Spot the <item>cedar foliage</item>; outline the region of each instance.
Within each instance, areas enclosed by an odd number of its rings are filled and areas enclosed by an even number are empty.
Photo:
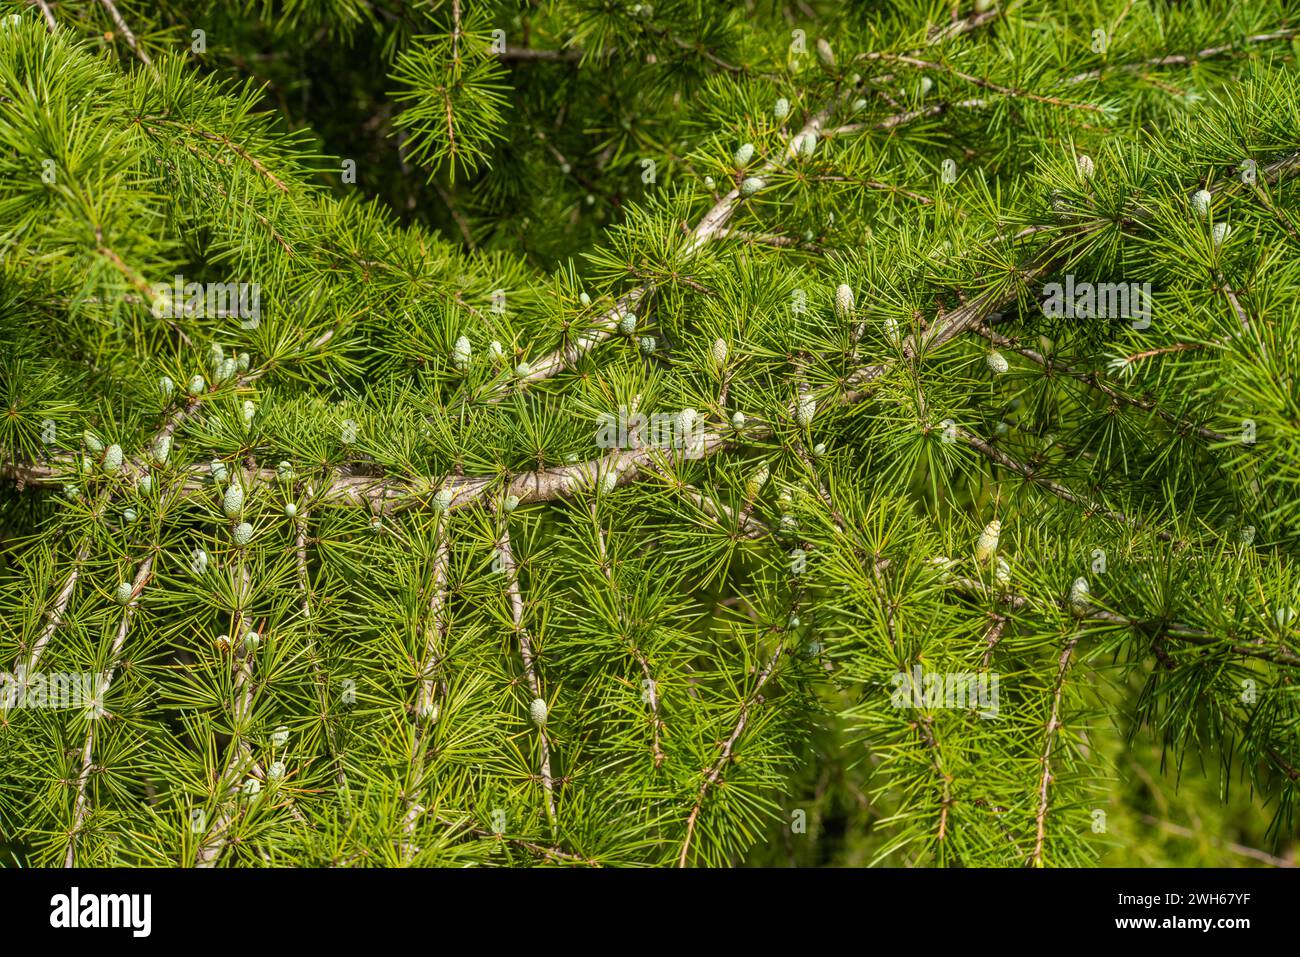
[[[521,4],[472,0],[67,0],[4,4],[0,49],[0,668],[10,676],[95,674],[86,707],[0,709],[0,853],[25,865],[674,865],[858,863],[979,866],[1276,862],[1294,853],[1300,758],[1299,646],[1300,238],[1300,25],[1284,0],[762,2],[575,0]],[[1045,316],[1045,290],[1069,276],[1082,283],[1151,283],[1151,319]],[[996,715],[983,705],[895,707],[899,676],[997,676]],[[256,283],[257,312],[160,297],[177,275],[186,283]],[[602,417],[623,413],[693,439],[664,448],[633,424],[614,449],[600,441]],[[975,557],[982,529],[997,520],[996,557]]]

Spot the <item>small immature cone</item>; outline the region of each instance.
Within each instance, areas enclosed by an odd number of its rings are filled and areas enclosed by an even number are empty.
[[[810,395],[805,394],[799,398],[796,408],[796,419],[799,425],[803,428],[808,428],[814,418],[816,410],[816,399]]]
[[[1201,189],[1194,194],[1191,201],[1194,211],[1202,218],[1208,218],[1212,202],[1212,195],[1210,191]]]
[[[995,574],[995,579],[1000,586],[1005,587],[1009,585],[1011,580],[1011,569],[1009,564],[1005,559],[998,557],[996,561]]]
[[[124,455],[121,446],[117,444],[112,444],[105,450],[102,465],[105,472],[112,473],[116,473],[122,467]]]
[[[1070,590],[1069,599],[1072,612],[1076,617],[1081,617],[1087,613],[1091,606],[1090,591],[1086,578],[1079,577],[1073,583]]]
[[[232,482],[225,491],[223,498],[223,511],[228,518],[238,518],[242,512],[244,503],[244,494],[241,486],[236,482]]]
[[[155,463],[161,466],[166,464],[170,454],[172,442],[171,437],[167,435],[162,435],[155,440],[152,450],[152,456]]]
[[[1000,521],[995,519],[987,524],[977,539],[974,556],[977,562],[982,565],[987,565],[995,556],[999,541],[1001,526]]]
[[[764,188],[765,184],[764,180],[758,177],[749,177],[744,180],[741,185],[740,190],[741,195],[747,197],[751,196]]]
[[[1095,171],[1095,164],[1091,157],[1085,154],[1080,154],[1076,160],[1076,165],[1079,176],[1085,180],[1091,179]]]
[[[742,168],[748,165],[754,156],[755,150],[754,146],[750,143],[745,143],[740,146],[734,155],[734,163],[737,168]]]
[[[452,359],[457,368],[462,369],[466,368],[469,364],[472,353],[472,344],[467,336],[462,335],[458,337],[453,348]]]
[[[838,318],[845,319],[852,315],[855,305],[853,292],[850,286],[846,284],[838,284],[835,293],[835,311]]]
[[[721,338],[717,338],[713,344],[711,350],[712,357],[714,361],[719,367],[725,364],[728,354],[728,347],[726,341]]]
[[[987,363],[991,372],[996,375],[1000,375],[1008,371],[1009,365],[1007,359],[995,350],[991,350],[987,357]]]
[[[817,54],[823,65],[829,68],[834,68],[836,64],[835,55],[828,41],[823,38],[819,38],[816,44]]]
[[[540,727],[545,726],[548,716],[548,707],[546,701],[540,697],[535,699],[530,703],[529,710],[530,717],[534,724]]]

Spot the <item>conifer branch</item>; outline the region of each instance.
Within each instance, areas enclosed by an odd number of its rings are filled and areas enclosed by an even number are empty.
[[[252,650],[243,648],[246,622],[245,603],[250,599],[251,575],[242,556],[239,561],[239,583],[236,605],[232,612],[230,652],[232,656],[233,683],[232,690],[232,737],[228,747],[229,755],[217,783],[219,807],[216,819],[205,832],[196,854],[195,866],[199,868],[214,868],[228,841],[228,833],[236,814],[234,806],[244,768],[253,763],[251,750],[245,737],[244,725],[251,713],[254,695]]]
[[[1042,488],[1064,501],[1084,508],[1089,515],[1100,515],[1117,522],[1139,529],[1147,528],[1145,521],[1118,510],[1112,509],[1091,501],[1057,482],[1038,474],[1033,467],[1020,462],[983,439],[959,428],[954,431],[962,442],[983,455],[991,461],[1023,477],[1029,482]],[[1161,528],[1154,533],[1163,540],[1172,542],[1173,534]]]
[[[442,648],[447,633],[446,610],[450,554],[449,549],[446,512],[439,512],[435,520],[431,594],[424,646],[419,669],[420,674],[408,774],[407,813],[403,823],[408,840],[403,849],[408,861],[416,849],[409,841],[424,806],[416,802],[415,790],[422,778],[427,737],[438,717],[437,710],[438,684],[436,674],[442,664],[443,652]]]
[[[745,729],[753,707],[762,702],[761,692],[774,673],[781,656],[785,651],[783,643],[778,643],[778,647],[759,673],[755,686],[742,702],[737,720],[729,736],[722,745],[719,755],[713,764],[704,770],[704,779],[701,784],[694,804],[686,821],[686,831],[678,857],[678,868],[687,867],[690,848],[697,823],[709,790],[718,784],[728,763],[732,760],[735,746]]]
[[[1053,777],[1051,771],[1051,756],[1057,732],[1062,725],[1059,719],[1061,701],[1066,677],[1078,639],[1077,631],[1067,641],[1059,659],[1049,719],[1047,725],[1041,760],[1041,774],[1038,793],[1038,808],[1036,816],[1036,836],[1034,850],[1028,863],[1036,867],[1042,867],[1049,799],[1049,787]]]
[[[1180,434],[1190,431],[1208,440],[1220,442],[1228,441],[1229,437],[1214,430],[1177,417],[1150,399],[1131,396],[1120,391],[1100,377],[1096,371],[1084,371],[1054,359],[1049,359],[1032,348],[1019,345],[1016,340],[1002,335],[986,325],[972,327],[972,331],[998,346],[1009,349],[1037,364],[1049,373],[1061,373],[1091,386],[1115,401],[1124,403],[1156,415],[1174,427]]]
[[[519,570],[512,551],[507,521],[503,515],[497,547],[506,584],[514,630],[518,640],[528,688],[533,700],[544,700],[536,666],[536,657],[528,631],[523,622],[524,606],[519,583]],[[538,726],[538,737],[540,752],[540,772],[545,795],[547,815],[554,831],[557,821],[554,793],[554,784],[551,771],[549,738],[544,724]]]
[[[620,318],[650,293],[648,287],[637,287],[624,294],[605,315],[602,321],[588,328],[579,339],[530,364],[527,372],[519,377],[520,385],[531,384],[554,376],[573,367],[578,360],[612,335]],[[690,239],[678,255],[680,262],[688,261],[712,241],[728,236],[727,224],[738,207],[742,197],[738,187],[724,194],[700,220],[690,234]],[[850,125],[832,129],[824,129],[830,118],[849,91],[845,91],[815,112],[800,130],[786,140],[782,154],[787,160],[796,158],[802,142],[857,131],[863,127]],[[932,34],[928,42],[937,43],[985,24],[1000,15],[998,11],[989,11],[954,23],[937,34]],[[935,115],[947,108],[946,104],[939,107],[908,111],[875,123],[875,129],[891,129],[917,119]],[[778,170],[782,164],[775,158],[766,162],[752,176],[761,178]],[[956,106],[982,105],[980,100],[966,100]]]
[[[1139,63],[1115,64],[1082,72],[1062,80],[1060,85],[1075,85],[1091,80],[1099,79],[1106,74],[1120,71],[1138,74],[1147,69],[1169,66],[1187,66],[1225,54],[1240,52],[1244,46],[1293,39],[1298,31],[1294,29],[1284,29],[1267,33],[1247,36],[1237,43],[1206,48],[1191,54],[1176,54],[1148,59]]]
[[[971,84],[1010,98],[1021,98],[1059,107],[1104,113],[1104,109],[1094,104],[1072,102],[1055,97],[1036,94],[1026,90],[1003,86],[995,83],[988,79],[963,72],[947,64],[922,60],[915,57],[884,52],[874,52],[861,55],[859,59],[899,63],[924,71],[949,74]]]
[[[308,655],[315,685],[330,758],[335,767],[336,781],[342,793],[347,794],[347,780],[343,762],[337,743],[334,726],[330,716],[328,682],[320,664],[315,637],[308,637]],[[295,520],[295,566],[302,613],[305,627],[315,630],[311,607],[311,593],[307,551],[308,544],[307,533],[309,514],[303,510]]]
[[[81,767],[77,780],[72,823],[69,833],[69,841],[64,867],[74,867],[76,860],[76,842],[83,828],[89,810],[88,785],[93,768],[93,755],[96,721],[106,720],[105,699],[113,679],[138,602],[138,598],[150,578],[154,559],[152,555],[142,561],[134,578],[130,599],[124,606],[117,630],[108,655],[106,672],[98,678],[95,696],[90,703],[90,711],[87,715],[87,728],[81,753]]]
[[[1289,651],[1285,647],[1269,648],[1260,643],[1244,644],[1224,636],[1217,636],[1204,629],[1180,622],[1161,619],[1147,620],[1127,616],[1094,605],[1082,610],[1072,606],[1063,598],[1051,604],[1023,595],[1010,592],[1001,593],[991,590],[984,582],[969,578],[954,578],[951,582],[954,588],[965,595],[982,600],[992,600],[1003,606],[1017,610],[1028,607],[1041,611],[1054,613],[1066,608],[1082,621],[1092,621],[1127,627],[1143,634],[1169,638],[1206,648],[1257,659],[1286,667],[1300,667],[1300,655]]]
[[[655,768],[661,768],[666,758],[660,743],[660,731],[663,723],[660,717],[659,697],[656,682],[648,661],[644,654],[637,646],[635,642],[629,639],[629,650],[644,675],[646,700],[650,709],[652,733],[652,760]],[[596,533],[597,559],[603,575],[611,589],[615,589],[613,572],[607,550],[606,535],[600,520],[596,503],[592,502],[590,511]]]
[[[789,12],[758,7],[601,11],[582,0],[541,0],[503,55],[482,48],[487,18],[455,0],[423,20],[352,7],[333,22],[270,5],[256,28],[224,31],[221,55],[147,62],[154,42],[192,28],[174,5],[29,2],[44,18],[0,16],[1,136],[20,179],[5,197],[7,301],[0,313],[0,480],[15,480],[0,521],[0,644],[19,677],[0,672],[0,707],[62,709],[60,661],[96,664],[85,693],[101,714],[109,694],[132,714],[72,718],[73,752],[50,747],[69,730],[57,716],[1,713],[0,841],[19,866],[175,863],[178,812],[201,798],[182,855],[198,867],[398,863],[570,866],[845,861],[972,866],[1187,862],[1195,852],[1148,830],[1139,849],[1090,839],[1064,815],[1100,801],[1127,754],[1137,774],[1157,766],[1242,768],[1254,789],[1184,788],[1180,800],[1222,804],[1241,847],[1261,847],[1268,812],[1300,797],[1287,683],[1299,667],[1292,545],[1300,525],[1300,427],[1294,414],[1298,195],[1270,185],[1298,171],[1294,19],[1283,0],[1185,5],[1116,0],[1097,22],[1128,37],[1125,62],[1035,28],[1078,19],[1043,0],[1020,0],[977,14],[914,0],[848,17],[795,0],[811,48],[789,42]],[[1022,329],[1047,282],[1088,269],[1091,280],[1150,277],[1178,309],[1177,336],[1059,323],[1043,346]],[[910,715],[880,691],[914,662],[933,678],[1003,680],[1008,721],[982,721],[987,704],[918,702]],[[763,841],[775,797],[808,787],[811,819],[848,806],[852,819],[807,841]],[[148,615],[127,583],[97,612],[87,576],[151,556]],[[330,672],[339,649],[380,697],[351,716],[332,712]],[[495,574],[454,584],[452,524],[496,551]],[[1125,556],[1101,578],[1069,580],[1079,526]],[[1116,674],[1105,695],[1135,735],[1109,722],[1075,728],[1102,668]],[[249,48],[263,30],[314,56],[309,95],[293,96],[295,57]],[[492,794],[523,796],[525,831],[473,820]],[[354,61],[358,34],[395,64],[393,100]],[[186,304],[155,317],[153,279],[184,271]],[[447,162],[468,174],[413,190],[411,157]],[[223,337],[268,359],[251,372],[244,354],[178,348]],[[211,631],[213,615],[235,634],[212,651],[177,639]],[[188,576],[162,575],[163,551],[193,548]],[[531,528],[529,593],[509,534]],[[134,690],[129,640],[148,653],[147,685]],[[264,323],[244,323],[244,286],[259,287]],[[1010,401],[1009,438],[975,434]],[[636,176],[648,155],[673,167],[666,181]],[[508,313],[478,303],[499,287],[518,297]],[[519,699],[528,715],[503,729],[501,705]],[[688,741],[699,766],[667,774]],[[678,703],[654,679],[685,676]],[[319,156],[320,143],[348,144],[349,159]],[[219,508],[220,534],[191,542]],[[970,374],[982,347],[992,378]],[[561,832],[600,852],[570,852]],[[801,755],[827,762],[806,778]]]
[[[502,841],[557,863],[576,864],[583,864],[594,867],[602,867],[599,861],[556,848],[517,838],[511,838],[462,821],[458,822],[439,816],[438,821],[452,829],[459,829],[479,839]]]
[[[15,673],[32,672],[36,671],[45,648],[61,624],[78,582],[83,566],[90,554],[90,543],[87,541],[79,548],[71,570],[46,615],[48,619],[29,652],[25,664],[20,656],[13,669]]]

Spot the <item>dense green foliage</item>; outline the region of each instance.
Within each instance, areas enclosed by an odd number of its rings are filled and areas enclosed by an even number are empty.
[[[0,855],[8,865],[866,864],[983,866],[1273,864],[1294,860],[1300,787],[1300,293],[1300,24],[1284,0],[1021,0],[853,2],[351,0],[9,0],[0,34],[0,695],[0,771]],[[1053,285],[1125,284],[1123,314],[1052,315]],[[898,698],[921,675],[997,692],[974,701]],[[30,700],[55,675],[93,675],[76,707]]]

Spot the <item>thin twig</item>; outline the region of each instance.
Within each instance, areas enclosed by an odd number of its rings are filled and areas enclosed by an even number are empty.
[[[752,707],[761,700],[761,692],[773,674],[784,649],[783,645],[779,645],[760,673],[754,689],[742,702],[738,718],[717,759],[706,771],[695,802],[687,820],[686,833],[678,856],[678,868],[686,868],[693,835],[709,789],[718,783],[727,764],[732,758],[735,745],[746,727]]]
[[[38,7],[42,13],[50,32],[57,32],[58,25],[50,8],[45,0],[29,0],[30,3]]]
[[[123,609],[118,628],[109,652],[106,672],[99,677],[95,696],[90,703],[90,712],[87,716],[88,724],[82,750],[81,770],[78,776],[72,823],[64,867],[74,867],[76,860],[76,844],[89,810],[88,783],[93,767],[93,752],[96,722],[105,719],[105,700],[121,655],[130,625],[138,604],[138,598],[150,577],[154,556],[149,556],[139,565],[133,584],[131,598]]]
[[[1140,63],[1111,65],[1083,72],[1062,80],[1060,85],[1074,85],[1094,79],[1099,79],[1105,72],[1130,72],[1137,73],[1149,68],[1157,67],[1190,65],[1196,62],[1239,50],[1242,45],[1261,43],[1277,40],[1293,39],[1298,31],[1294,29],[1284,29],[1272,33],[1260,34],[1245,37],[1238,43],[1203,49],[1197,53],[1170,55],[1145,60]]]
[[[83,565],[89,556],[90,546],[88,542],[81,546],[74,560],[73,567],[47,613],[48,620],[32,646],[25,663],[21,657],[15,661],[14,674],[21,674],[34,672],[38,669],[41,656],[62,621],[75,590]],[[0,707],[3,707],[3,699],[0,699]]]
[[[515,380],[523,386],[554,376],[571,367],[577,360],[613,334],[619,319],[647,295],[649,290],[643,286],[635,288],[622,296],[600,321],[589,328],[575,341],[530,364],[527,373]],[[857,127],[827,128],[827,124],[840,103],[852,91],[846,90],[815,113],[798,132],[789,137],[777,157],[747,175],[761,178],[780,169],[783,161],[797,159],[800,147],[806,138],[817,140],[853,130]],[[733,188],[721,197],[697,223],[686,245],[679,253],[679,261],[687,261],[712,241],[725,235],[727,224],[739,206],[741,199],[739,188]],[[997,11],[990,11],[955,22],[943,32],[930,38],[932,44],[983,25],[1000,15]],[[890,129],[920,117],[934,114],[927,109],[904,113],[878,122],[875,128]],[[962,105],[974,104],[982,101],[965,101]]]
[[[147,52],[137,42],[135,35],[120,14],[112,0],[100,0],[101,5],[109,12],[119,32],[121,32],[132,50],[145,65],[152,67],[152,61]]]
[[[347,780],[342,760],[338,748],[333,725],[330,720],[328,701],[328,683],[320,665],[315,638],[308,636],[308,656],[318,694],[318,700],[331,759],[335,766],[337,783],[343,792],[347,793]],[[307,539],[308,515],[304,510],[295,521],[296,542],[295,561],[302,614],[305,626],[309,629],[313,628],[310,598],[310,582],[307,557]]]
[[[243,725],[251,711],[253,700],[252,655],[242,648],[246,619],[244,605],[249,598],[251,578],[247,565],[240,559],[240,584],[232,617],[230,644],[234,677],[232,692],[232,739],[229,745],[230,756],[216,786],[221,806],[214,824],[206,832],[196,853],[196,868],[210,868],[215,866],[227,842],[227,836],[235,814],[235,793],[244,768],[252,762],[251,750],[244,736]]]
[[[979,452],[991,461],[1020,475],[1030,482],[1046,490],[1062,500],[1085,508],[1089,514],[1097,514],[1138,529],[1146,528],[1142,520],[1091,501],[1057,482],[1039,475],[1032,467],[1018,461],[981,438],[961,429],[955,429],[956,436],[965,444]],[[1164,530],[1157,530],[1156,535],[1167,542],[1173,540],[1173,534]]]
[[[1236,854],[1256,860],[1274,867],[1283,868],[1293,868],[1297,866],[1294,861],[1272,855],[1266,852],[1231,841],[1225,841],[1158,818],[1150,814],[1143,814],[1141,819],[1145,823],[1180,837],[1196,840],[1207,840],[1212,846],[1217,846]]]
[[[1013,98],[1022,98],[1055,106],[1104,113],[1103,108],[1093,104],[1071,102],[1055,97],[1040,95],[1025,90],[999,85],[985,78],[963,72],[947,64],[930,62],[910,56],[881,52],[871,52],[860,56],[859,59],[901,63],[921,70],[946,73],[979,87]]]
[[[449,551],[446,514],[440,511],[435,520],[431,592],[423,652],[419,670],[420,678],[408,770],[410,782],[406,796],[408,810],[403,824],[407,839],[403,852],[408,862],[417,850],[410,841],[422,807],[416,801],[416,790],[423,775],[426,740],[437,717],[436,713],[438,688],[437,673],[442,661],[443,645],[447,632],[446,610],[449,569]]]
[[[1192,431],[1204,438],[1214,441],[1226,441],[1229,437],[1216,431],[1179,418],[1158,405],[1154,400],[1130,396],[1118,390],[1101,378],[1097,372],[1080,370],[1053,359],[1049,359],[1033,349],[1021,346],[1014,340],[996,332],[986,325],[976,325],[971,331],[997,345],[1011,350],[1053,373],[1059,372],[1092,386],[1112,399],[1155,414],[1180,431]]]
[[[528,631],[523,623],[524,607],[519,582],[519,571],[512,551],[508,527],[503,517],[498,546],[502,571],[506,578],[508,595],[514,629],[518,639],[528,688],[534,700],[542,698],[542,690],[536,667],[536,659]],[[544,725],[537,729],[540,748],[540,771],[545,794],[548,817],[554,831],[557,820],[554,796],[554,784],[551,772],[549,739]]]
[[[1052,779],[1050,760],[1057,731],[1061,726],[1059,715],[1066,674],[1078,639],[1077,630],[1067,642],[1060,656],[1051,709],[1041,761],[1042,769],[1039,788],[1039,800],[1036,818],[1036,842],[1029,863],[1037,867],[1043,866],[1043,857],[1049,796],[1049,786]]]
[[[646,697],[651,713],[653,763],[655,768],[661,768],[666,758],[660,743],[660,730],[662,726],[657,685],[648,661],[635,642],[629,639],[629,650],[640,667],[644,676]],[[590,511],[596,533],[597,551],[597,559],[604,577],[611,589],[615,588],[612,569],[607,550],[606,535],[599,518],[597,504],[592,502]]]

